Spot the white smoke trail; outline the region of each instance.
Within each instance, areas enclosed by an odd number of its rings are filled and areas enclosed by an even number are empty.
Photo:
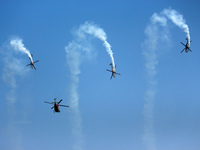
[[[79,31],[80,35],[82,36],[86,33],[94,36],[102,41],[103,41],[104,46],[105,46],[107,51],[111,58],[111,63],[112,61],[113,68],[115,68],[115,64],[112,49],[111,51],[111,46],[107,41],[106,33],[105,33],[103,29],[94,24],[87,22],[86,23],[80,26]]]
[[[179,14],[180,13],[175,10],[171,9],[164,9],[163,14],[167,16],[173,23],[179,27],[184,30],[184,32],[188,35],[186,35],[188,39],[188,43],[190,46],[190,39],[189,28],[187,24],[184,22],[186,22],[183,17],[183,15]]]
[[[158,28],[153,24],[149,24],[151,25],[147,26],[145,31],[146,37],[145,41],[143,44],[143,54],[145,58],[146,62],[145,67],[147,72],[148,78],[148,88],[146,92],[145,93],[145,98],[144,96],[145,101],[144,110],[145,121],[144,134],[144,141],[146,144],[148,150],[156,150],[155,138],[153,126],[154,126],[154,118],[153,110],[155,98],[156,91],[155,90],[156,80],[154,79],[157,72],[156,69],[156,67],[158,63],[156,51],[157,51],[157,45],[158,37],[157,32]]]
[[[10,111],[14,111],[14,109],[13,105],[15,104],[16,100],[15,92],[17,87],[16,84],[16,76],[23,76],[27,71],[23,66],[21,60],[16,57],[15,56],[15,52],[21,52],[25,53],[32,59],[30,52],[25,48],[23,42],[22,44],[22,39],[15,37],[11,38],[9,45],[8,43],[6,43],[4,44],[1,49],[1,53],[3,57],[3,60],[4,64],[2,77],[3,81],[9,85],[12,89],[11,90],[6,96],[6,97],[8,104],[8,110]],[[14,52],[13,50],[12,48],[14,48]],[[11,48],[10,46],[11,44]]]
[[[8,105],[8,111],[14,111],[14,105],[16,101],[16,88],[17,90],[16,77],[18,76],[22,76],[28,71],[25,69],[24,68],[21,60],[14,56],[14,52],[13,50],[8,43],[7,43],[2,46],[0,51],[1,51],[2,58],[4,66],[3,67],[3,71],[2,78],[5,83],[11,87],[10,93],[9,91],[6,96],[6,97]]]
[[[73,125],[73,129],[72,133],[76,140],[73,149],[76,150],[82,150],[83,142],[82,127],[81,123],[82,121],[79,109],[79,98],[77,88],[78,90],[79,77],[78,77],[81,72],[80,67],[80,66],[84,59],[91,59],[95,57],[96,56],[92,50],[92,46],[91,45],[88,41],[88,36],[91,35],[94,37],[99,39],[104,42],[104,45],[111,58],[114,67],[114,62],[113,53],[112,53],[110,44],[106,41],[106,35],[104,31],[96,25],[91,23],[86,22],[85,24],[81,25],[77,31],[75,31],[75,39],[71,42],[65,48],[67,60],[69,67],[71,75],[70,97],[70,106],[72,109],[74,114],[72,120]]]
[[[159,45],[160,47],[159,43],[161,43],[163,39],[168,42],[169,41],[167,29],[167,18],[171,20],[174,24],[183,29],[187,34],[189,40],[190,38],[189,33],[189,29],[184,20],[182,16],[177,11],[170,9],[164,9],[164,11],[159,14],[155,13],[154,13],[150,19],[150,24],[146,27],[145,32],[146,37],[145,41],[142,46],[143,46],[143,54],[145,58],[146,64],[145,62],[145,67],[147,72],[148,82],[148,88],[145,94],[144,115],[145,119],[144,134],[143,138],[148,150],[156,150],[156,140],[154,132],[154,114],[153,109],[155,101],[156,95],[156,86],[157,82],[155,78],[155,77],[157,73],[158,58],[157,52]]]
[[[82,61],[81,58],[81,50],[85,51],[84,50],[79,44],[75,42],[72,42],[67,46],[65,48],[67,60],[67,64],[68,63],[71,75],[71,79],[70,94],[70,108],[72,109],[73,113],[72,124],[73,122],[73,128],[72,133],[75,139],[75,143],[73,147],[74,150],[82,150],[83,141],[82,128],[82,121],[79,110],[79,98],[77,89],[78,87],[79,79],[78,75],[81,73],[80,70],[80,65]]]
[[[32,61],[33,61],[32,58],[30,51],[23,46],[25,45],[21,42],[23,41],[21,38],[15,37],[16,38],[12,38],[10,42],[11,45],[14,49],[27,54],[28,56],[31,60]]]
[[[1,56],[3,64],[3,68],[2,79],[9,87],[10,88],[7,92],[5,96],[7,105],[7,110],[8,114],[7,118],[9,118],[8,121],[7,127],[9,140],[11,147],[15,148],[23,149],[21,137],[17,127],[14,126],[13,123],[16,118],[16,112],[17,92],[17,77],[21,77],[25,75],[27,71],[24,67],[21,60],[16,55],[18,51],[13,50],[13,49],[11,46],[10,42],[6,42],[1,46],[0,51]]]

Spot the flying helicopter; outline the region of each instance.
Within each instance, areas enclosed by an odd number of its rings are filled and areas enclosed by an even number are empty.
[[[112,70],[105,69],[107,70],[106,71],[112,72],[112,74],[110,78],[111,80],[112,78],[113,76],[115,79],[116,75],[116,74],[121,75],[121,74],[115,72],[116,64],[114,69],[113,64],[114,63],[110,63],[110,64],[112,68]]]
[[[34,63],[36,63],[40,60],[38,60],[34,62],[33,61],[29,56],[30,62],[31,63],[26,66],[31,66],[32,70],[34,67],[35,71],[36,69],[34,65]],[[32,53],[31,56],[33,57]]]
[[[66,107],[70,107],[66,105],[59,105],[59,104],[62,100],[62,99],[58,102],[56,102],[56,99],[58,98],[54,98],[54,102],[50,102],[44,101],[46,103],[55,105],[50,109],[54,109],[54,114],[56,112],[60,112],[59,106]]]
[[[190,39],[186,38],[187,42],[186,45],[181,42],[180,43],[186,47],[181,51],[181,53],[185,50],[186,53],[189,51],[193,52],[192,51],[190,48],[190,42],[193,42],[188,40]]]

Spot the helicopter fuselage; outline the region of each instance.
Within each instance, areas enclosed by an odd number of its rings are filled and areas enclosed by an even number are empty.
[[[54,112],[60,112],[59,108],[59,104],[56,104],[55,102],[54,107]]]
[[[112,70],[112,75],[115,79],[116,76],[116,73],[113,67]]]

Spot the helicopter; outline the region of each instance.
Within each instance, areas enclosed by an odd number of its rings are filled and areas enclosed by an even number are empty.
[[[110,63],[110,64],[112,68],[112,70],[105,69],[107,70],[106,71],[112,72],[112,74],[110,78],[111,80],[112,78],[113,76],[115,79],[116,75],[116,74],[121,75],[121,74],[115,72],[116,64],[114,69],[113,64],[114,63]]]
[[[54,98],[54,102],[50,102],[44,101],[46,103],[55,105],[50,109],[54,109],[54,114],[56,112],[60,112],[59,106],[66,107],[70,107],[66,105],[59,105],[59,103],[64,99],[62,99],[58,102],[56,102],[56,99],[58,98]]]
[[[26,66],[31,66],[32,70],[34,67],[35,71],[36,69],[34,65],[34,63],[36,63],[40,60],[38,60],[34,62],[33,61],[29,56],[30,62],[31,63]],[[31,56],[33,57],[32,53]]]
[[[181,53],[185,50],[186,53],[189,51],[193,52],[192,51],[190,48],[190,42],[193,42],[188,40],[190,39],[186,38],[187,42],[186,45],[181,42],[180,43],[186,47],[181,51]]]

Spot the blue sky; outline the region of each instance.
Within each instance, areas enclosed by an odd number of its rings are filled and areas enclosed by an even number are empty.
[[[4,150],[8,149],[23,150],[45,149],[96,150],[106,150],[113,149],[117,150],[128,149],[149,150],[153,149],[160,150],[175,150],[179,149],[186,150],[190,149],[198,150],[200,146],[199,142],[200,138],[200,110],[199,93],[200,75],[199,66],[200,66],[198,46],[200,21],[199,20],[199,11],[200,3],[196,1],[172,0],[132,1],[93,1],[89,0],[83,1],[72,0],[64,1],[21,1],[1,0],[0,5],[0,17],[1,21],[0,30],[0,41],[1,45],[0,52],[0,72],[1,76],[0,85],[1,112],[0,123],[0,149]],[[91,22],[104,30],[107,36],[107,40],[112,47],[117,70],[122,75],[110,80],[110,73],[105,71],[110,68],[110,58],[101,40],[90,35],[86,36],[92,52],[92,57],[84,59],[80,65],[79,81],[77,85],[79,119],[81,120],[79,125],[80,129],[75,125],[76,120],[73,107],[61,108],[61,113],[56,114],[50,109],[51,105],[45,104],[44,101],[53,101],[54,98],[63,99],[62,104],[70,105],[72,79],[69,65],[67,59],[66,48],[71,41],[76,41],[75,31],[87,21]],[[158,14],[166,8],[172,8],[182,14],[190,31],[192,52],[179,54],[183,47],[180,42],[185,43],[186,34],[168,19],[167,29],[168,41],[160,39],[155,53],[158,63],[155,67],[157,73],[152,78],[157,82],[152,88],[149,84],[149,76],[145,67],[147,61],[143,53],[145,48],[143,46],[146,36],[144,31],[147,26],[151,24],[150,18],[154,13]],[[12,48],[8,47],[10,40],[14,35],[23,39],[23,44],[33,55],[33,60],[40,60],[35,64],[37,71],[25,66],[29,63],[28,55],[21,53],[16,53]],[[145,94],[149,87],[153,89],[155,95],[151,114],[153,118],[150,123],[150,131],[146,132],[144,127],[149,125],[145,113]],[[20,61],[14,67],[20,66],[20,72],[15,67],[8,71],[16,82],[15,88],[4,80],[6,60],[13,60],[12,57]],[[143,138],[148,132],[151,136],[147,141]],[[158,25],[160,36],[165,29]],[[8,101],[8,97],[13,97],[14,101]],[[78,132],[79,137],[73,132]]]

